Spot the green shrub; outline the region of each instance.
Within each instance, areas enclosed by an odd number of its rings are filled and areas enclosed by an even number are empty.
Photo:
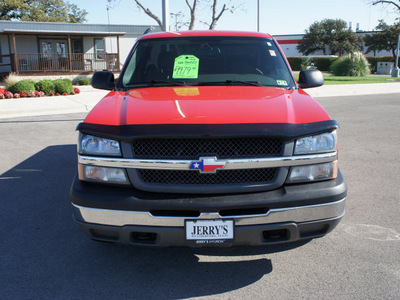
[[[72,81],[70,79],[66,78],[62,79],[62,80],[72,85]]]
[[[23,91],[27,93],[30,91],[36,91],[34,83],[33,83],[30,81],[23,80],[11,85],[7,90],[14,94],[16,93],[20,93]]]
[[[291,65],[292,70],[297,71],[305,70],[308,67],[312,64],[319,70],[325,72],[330,71],[330,67],[333,62],[338,58],[336,57],[288,57],[289,64]]]
[[[309,58],[307,57],[287,57],[288,61],[293,71],[299,71],[303,70],[305,65],[308,66],[309,60]]]
[[[378,62],[395,62],[395,60],[393,56],[387,56],[377,57],[373,56],[375,57],[366,57],[370,65],[371,74],[372,73],[376,73],[377,71],[377,66]]]
[[[83,79],[79,79],[78,83],[80,84],[78,85],[90,85],[90,83],[91,83],[89,79],[85,78],[81,78]]]
[[[311,59],[313,60],[312,61],[318,70],[325,72],[328,72],[330,69],[331,64],[338,58],[336,57],[315,57]]]
[[[42,80],[38,82],[35,85],[36,90],[41,91],[42,91],[47,95],[49,95],[51,90],[54,94],[55,88],[55,87],[54,83],[50,80]]]
[[[331,66],[331,72],[336,76],[350,76],[363,77],[370,74],[369,64],[366,58],[359,52],[355,52],[357,53],[350,54],[346,56],[338,58]]]
[[[58,93],[61,94],[65,93],[70,94],[72,93],[74,89],[73,88],[72,83],[68,83],[68,82],[62,79],[58,79],[53,81],[54,85],[54,93]]]

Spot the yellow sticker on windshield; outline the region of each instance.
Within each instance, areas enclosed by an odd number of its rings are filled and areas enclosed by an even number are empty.
[[[198,78],[199,60],[198,58],[193,55],[181,55],[175,59],[173,73],[173,78],[176,79],[194,79]]]

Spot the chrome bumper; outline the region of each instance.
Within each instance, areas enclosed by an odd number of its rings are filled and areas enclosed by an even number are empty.
[[[345,198],[338,201],[324,204],[313,205],[275,209],[270,209],[266,214],[251,215],[229,216],[223,217],[216,213],[201,213],[199,217],[164,217],[154,216],[148,212],[127,211],[115,210],[101,209],[84,207],[73,204],[74,208],[74,216],[77,221],[94,224],[114,226],[129,226],[127,225],[142,226],[171,227],[184,227],[185,219],[221,219],[223,218],[235,220],[235,226],[242,226],[267,224],[293,222],[300,223],[337,218],[341,218],[345,212]]]

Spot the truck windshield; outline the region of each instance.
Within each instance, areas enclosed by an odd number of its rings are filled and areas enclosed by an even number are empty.
[[[184,86],[211,85],[235,85],[270,86],[288,88],[295,86],[290,71],[274,41],[266,38],[242,37],[181,37],[177,38],[147,39],[138,42],[119,83],[125,88],[135,88],[180,85]]]

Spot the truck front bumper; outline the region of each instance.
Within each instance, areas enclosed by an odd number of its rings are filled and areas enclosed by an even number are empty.
[[[127,244],[164,247],[169,246],[212,246],[219,245],[219,240],[196,243],[186,240],[185,220],[205,220],[228,219],[234,221],[235,233],[234,240],[223,244],[224,246],[237,245],[261,245],[288,242],[319,237],[326,235],[339,223],[345,212],[345,199],[347,192],[347,187],[340,172],[336,180],[285,186],[277,190],[258,193],[207,196],[195,195],[179,195],[148,193],[130,189],[114,187],[107,187],[84,183],[75,178],[71,191],[72,204],[74,208],[74,219],[83,231],[93,239],[97,240]]]

